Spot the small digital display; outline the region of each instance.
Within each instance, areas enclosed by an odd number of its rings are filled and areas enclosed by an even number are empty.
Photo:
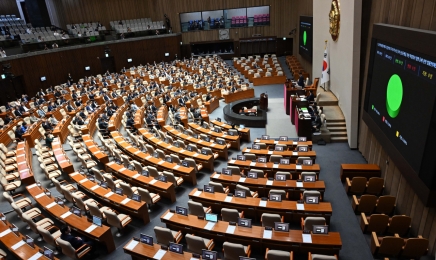
[[[217,260],[217,252],[215,251],[213,251],[202,249],[202,259],[211,260]]]
[[[160,175],[159,177],[158,175],[158,180],[162,182],[167,182],[167,177],[162,175]]]
[[[262,135],[261,139],[264,140],[269,140],[270,139],[269,135]]]
[[[315,182],[316,180],[316,175],[304,175],[303,177],[303,181],[306,182]]]
[[[183,254],[183,245],[170,242],[169,247],[169,251],[181,254]]]
[[[54,252],[50,249],[44,246],[44,251],[43,255],[49,259],[54,259]]]
[[[282,146],[275,146],[275,151],[280,151],[281,153],[284,149],[284,147]]]
[[[244,155],[237,155],[237,160],[243,161],[247,160],[246,159]]]
[[[141,195],[137,194],[132,194],[132,200],[139,202],[141,202]]]
[[[34,248],[34,242],[33,238],[29,237],[31,236],[26,235],[25,242],[30,246],[33,248]]]
[[[286,181],[286,175],[282,174],[276,174],[275,176],[275,180],[278,181]]]
[[[190,167],[189,166],[187,161],[182,161],[182,166],[186,167]]]
[[[258,176],[257,172],[251,172],[251,171],[247,173],[247,177],[253,179],[257,179],[258,177]]]
[[[290,163],[290,160],[285,158],[281,158],[283,159],[280,159],[280,164],[287,165],[291,164]]]
[[[286,136],[280,136],[279,139],[279,141],[288,141],[288,137]]]
[[[122,188],[115,188],[115,193],[119,195],[123,196],[123,192]]]
[[[206,213],[205,216],[205,220],[208,221],[213,222],[217,222],[218,220],[218,215],[216,214],[210,213]]]
[[[277,231],[289,232],[289,223],[287,223],[275,222],[274,225],[274,230]]]
[[[129,58],[128,57],[127,62],[131,63],[129,62],[132,62],[132,60],[133,59]]]
[[[98,217],[93,215],[92,218],[92,220],[93,224],[94,224],[100,227],[102,226],[102,219]]]
[[[326,225],[314,225],[313,228],[313,234],[328,234],[328,226]]]
[[[270,201],[272,201],[281,202],[282,200],[282,196],[279,194],[270,194],[269,197]]]
[[[265,157],[258,157],[257,161],[260,163],[267,163],[267,158]]]
[[[46,81],[46,77],[44,76],[39,79],[43,82],[44,81]]]
[[[246,191],[244,190],[235,190],[235,197],[244,198],[246,198]]]
[[[81,217],[81,210],[78,208],[74,206],[71,208],[73,214],[77,215],[77,216]]]
[[[258,144],[253,144],[252,147],[252,149],[256,150],[260,150],[260,145]]]
[[[308,151],[308,147],[306,146],[298,146],[298,152],[307,152]]]
[[[178,214],[186,216],[188,215],[188,209],[184,207],[178,206],[176,206],[176,208],[175,212]]]
[[[146,235],[142,233],[140,235],[140,242],[148,245],[153,246],[153,237]]]
[[[87,71],[91,70],[90,69],[90,66],[86,66],[85,69]]]
[[[231,176],[232,174],[231,170],[226,168],[222,168],[222,174],[225,175]]]
[[[243,218],[238,218],[238,226],[244,227],[248,227],[250,228],[252,226],[251,219]]]
[[[204,191],[210,193],[214,193],[214,186],[206,185],[204,185]]]
[[[315,196],[307,196],[306,199],[306,203],[309,204],[318,204],[319,202],[319,197]]]
[[[314,165],[313,164],[313,161],[309,159],[305,159],[307,160],[303,160],[303,165],[310,166]]]
[[[300,142],[306,142],[307,141],[307,137],[299,137],[298,140]]]

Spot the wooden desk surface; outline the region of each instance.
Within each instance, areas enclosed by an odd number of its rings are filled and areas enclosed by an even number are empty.
[[[90,232],[85,231],[94,224],[88,222],[87,217],[83,216],[80,217],[74,214],[68,214],[69,210],[67,206],[62,207],[56,203],[53,196],[49,197],[44,194],[44,191],[35,184],[33,184],[26,187],[26,188],[29,193],[38,204],[47,212],[48,212],[56,218],[61,222],[68,224],[74,230],[94,240],[102,242],[105,244],[108,252],[109,253],[115,250],[115,245],[111,231],[110,227],[104,225],[101,227],[97,227]]]
[[[193,215],[184,216],[179,214],[174,214],[167,211],[161,216],[161,221],[166,223],[167,227],[177,230],[181,230],[185,233],[194,233],[210,239],[234,242],[246,241],[246,244],[250,244],[255,251],[256,245],[260,246],[264,251],[267,246],[271,249],[282,249],[287,246],[289,252],[289,247],[300,247],[309,246],[313,247],[315,251],[317,247],[323,248],[327,247],[333,250],[339,250],[342,246],[342,241],[338,232],[330,232],[326,235],[316,234],[311,234],[312,243],[304,242],[302,236],[302,230],[291,230],[288,232],[273,231],[270,239],[262,237],[266,228],[259,226],[253,226],[250,228],[236,226],[233,233],[228,233],[229,222],[223,221],[219,221],[209,230],[204,228],[209,222],[205,220],[199,220],[197,216]],[[199,232],[203,234],[198,234]]]
[[[20,122],[24,120],[20,119],[15,119],[14,121],[9,123],[6,127],[7,128],[3,128],[0,132],[0,142],[4,144],[6,146],[8,146],[12,141],[8,134],[8,132],[12,130],[14,126],[15,126]]]
[[[284,157],[290,157],[292,163],[296,161],[298,157],[310,157],[313,161],[314,164],[315,162],[316,156],[316,152],[314,151],[303,152],[289,151],[277,151],[275,150],[271,151],[268,149],[263,149],[257,150],[255,149],[245,148],[241,151],[244,153],[249,153],[254,154],[257,156],[265,156],[268,158],[272,155],[281,155]]]
[[[98,201],[104,201],[109,207],[113,207],[117,210],[127,214],[133,217],[141,218],[145,224],[149,223],[150,221],[147,204],[143,201],[139,202],[135,201],[129,198],[125,195],[122,196],[114,193],[108,188],[104,188],[98,185],[98,183],[90,181],[89,179],[77,172],[72,173],[68,175],[76,184],[88,193],[92,194],[100,200]],[[111,194],[110,197],[106,195]]]
[[[40,121],[33,124],[27,130],[23,135],[22,137],[29,143],[30,147],[34,147],[35,145],[34,140],[38,139],[39,140],[44,137],[42,135],[39,131],[39,129],[42,123],[41,119]]]
[[[87,149],[93,157],[94,157],[100,162],[104,165],[109,162],[109,158],[107,154],[100,149],[98,145],[93,139],[90,135],[82,135],[82,138],[85,145]]]
[[[60,138],[62,144],[63,143],[64,143],[67,138],[68,134],[69,136],[68,124],[69,126],[73,118],[72,116],[69,116],[65,119],[61,119],[55,127],[53,131],[53,135],[56,137]]]
[[[250,136],[250,128],[239,128],[237,129],[242,135],[242,139],[250,142],[251,141]],[[216,120],[211,120],[210,123],[214,125],[216,125],[220,127],[228,130],[232,128],[232,126],[227,124],[224,122],[220,122]]]
[[[29,185],[35,183],[35,180],[32,168],[31,157],[32,159],[32,152],[31,152],[29,144],[26,142],[20,142],[17,144],[16,151],[16,160],[21,181],[22,181],[23,185]]]
[[[272,172],[281,171],[290,171],[297,172],[308,171],[320,173],[320,165],[318,164],[313,164],[312,166],[302,165],[291,164],[287,165],[281,164],[275,164],[271,162],[264,163],[254,162],[253,162],[249,160],[246,161],[234,160],[233,159],[228,161],[228,165],[241,167],[253,169],[258,169],[266,171],[274,171]]]
[[[232,197],[232,201],[226,201],[227,194],[221,193],[217,193],[197,192],[197,187],[189,193],[189,198],[194,201],[201,202],[205,206],[211,206],[214,212],[220,212],[222,208],[234,208],[239,210],[243,210],[246,216],[260,219],[262,213],[276,213],[284,216],[287,221],[301,221],[300,216],[324,216],[328,224],[329,219],[332,214],[332,208],[330,202],[321,202],[318,204],[308,204],[304,203],[304,209],[297,209],[297,202],[295,201],[284,200],[280,202],[266,201],[266,206],[260,206],[261,198],[256,198],[250,197],[242,198]]]
[[[230,103],[238,100],[252,98],[254,97],[254,90],[253,88],[249,88],[246,90],[242,91],[242,90],[232,93],[224,94],[223,96],[225,100],[225,103]]]
[[[226,145],[221,145],[215,142],[209,142],[199,139],[197,139],[191,136],[185,134],[176,130],[171,126],[167,125],[166,124],[163,128],[163,129],[172,136],[176,138],[181,139],[186,142],[195,144],[196,145],[202,147],[206,147],[211,149],[215,152],[218,152],[219,156],[226,160],[228,159],[228,149]]]
[[[138,172],[127,169],[122,165],[117,164],[114,162],[110,162],[106,164],[107,168],[120,178],[126,180],[133,185],[143,187],[147,189],[152,192],[157,193],[162,197],[170,198],[171,202],[176,202],[175,189],[173,183],[169,182],[163,182],[155,180],[153,177],[148,177],[138,174]]]
[[[145,164],[154,166],[159,169],[167,170],[174,173],[174,175],[178,176],[183,177],[184,180],[192,182],[195,186],[197,182],[195,171],[193,167],[185,167],[181,165],[177,165],[176,163],[170,163],[163,160],[159,158],[156,158],[149,154],[145,153],[138,149],[132,146],[127,142],[125,141],[123,136],[119,132],[115,131],[110,133],[120,149],[127,153],[130,157],[141,162]]]
[[[240,138],[238,135],[236,136],[227,135],[226,133],[218,133],[210,129],[206,129],[194,123],[188,123],[189,127],[196,132],[202,134],[200,133],[208,135],[213,138],[217,138],[218,137],[230,142],[232,147],[235,149],[239,150],[240,148]]]
[[[138,243],[132,239],[123,247],[125,253],[131,255],[133,260],[134,259],[154,259],[155,254],[161,249],[161,246],[157,244],[152,245],[154,246],[147,245],[143,243]],[[186,252],[182,254],[175,253],[173,252],[167,251],[164,256],[159,259],[164,260],[191,260],[192,258],[192,253]],[[137,245],[131,249],[129,247],[130,243],[134,242]]]
[[[213,112],[213,111],[219,107],[219,98],[212,98],[212,99],[206,102],[205,101],[205,106],[207,110],[207,111],[209,114]]]
[[[62,171],[68,174],[74,172],[74,167],[69,158],[67,157],[65,152],[61,143],[60,143],[58,138],[54,138],[54,140],[52,143],[52,150],[57,161],[59,166],[62,168]]]
[[[289,146],[295,147],[298,145],[308,146],[311,150],[312,148],[312,141],[302,142],[295,141],[291,140],[285,141],[278,141],[271,139],[267,140],[259,139],[261,138],[257,138],[253,141],[256,143],[264,143],[268,145],[283,144]]]
[[[109,131],[114,131],[119,129],[121,122],[122,116],[127,108],[128,108],[128,105],[124,103],[121,107],[119,107],[109,119],[108,128]]]
[[[47,259],[39,253],[40,248],[35,243],[35,247],[33,248],[26,244],[24,244],[16,249],[12,249],[13,246],[22,241],[25,236],[19,232],[17,235],[13,232],[9,232],[11,233],[6,234],[0,238],[0,240],[2,243],[8,250],[11,253],[17,258],[20,259],[27,260],[38,255],[42,256],[36,259]],[[0,221],[0,233],[4,232],[12,226],[12,224],[6,220],[7,221]],[[56,257],[53,259],[58,260]]]
[[[174,146],[163,141],[155,137],[153,134],[149,133],[147,129],[141,128],[139,131],[146,141],[156,148],[159,148],[166,152],[166,154],[177,154],[182,159],[186,158],[186,157],[194,159],[198,163],[203,163],[204,167],[213,172],[214,167],[213,162],[214,164],[214,159],[213,155],[206,155],[199,153],[193,152]]]
[[[380,171],[380,167],[378,165],[374,164],[341,164],[341,169],[344,170],[348,170],[355,171],[353,170],[374,171]]]

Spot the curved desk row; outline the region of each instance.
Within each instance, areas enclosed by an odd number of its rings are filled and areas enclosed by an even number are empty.
[[[246,141],[251,142],[250,135],[250,128],[238,128],[237,130],[241,135],[241,139]],[[213,125],[219,126],[220,127],[226,130],[232,129],[232,126],[227,124],[223,122],[220,122],[216,120],[212,120],[209,122]]]
[[[35,180],[34,175],[32,169],[32,153],[29,144],[26,142],[21,142],[17,144],[16,151],[16,160],[18,168],[19,175],[23,185],[29,185],[35,183]]]
[[[163,141],[155,137],[153,134],[149,133],[147,129],[142,128],[138,131],[148,143],[157,148],[161,149],[168,154],[176,154],[182,159],[186,158],[186,157],[194,159],[197,163],[201,163],[206,168],[213,172],[214,169],[214,155],[209,155],[199,154],[195,152],[191,152],[187,150],[174,146]]]
[[[210,176],[210,180],[214,182],[219,182],[224,186],[229,186],[229,190],[235,190],[237,184],[245,186],[249,188],[253,191],[257,191],[260,197],[268,197],[269,192],[273,189],[284,190],[288,192],[289,200],[300,200],[300,194],[305,190],[316,190],[324,193],[325,189],[325,185],[324,181],[308,182],[298,182],[295,180],[278,181],[260,177],[256,179],[248,178],[243,178],[239,175],[230,175],[232,176],[216,173],[216,172]]]
[[[229,104],[229,103],[240,100],[244,99],[253,98],[255,95],[254,90],[253,88],[249,88],[246,90],[241,90],[231,93],[223,94],[222,96],[224,97],[225,103]]]
[[[70,212],[68,206],[61,206],[56,203],[53,196],[49,197],[45,194],[43,189],[34,184],[26,187],[29,193],[37,203],[60,222],[68,224],[72,230],[76,231],[85,236],[98,242],[105,244],[106,248],[109,253],[115,250],[115,245],[111,230],[108,226],[104,225],[100,227],[96,226],[87,220],[87,216],[82,216],[80,217]]]
[[[103,188],[96,182],[91,181],[84,176],[76,172],[69,175],[71,180],[75,182],[80,189],[88,194],[92,194],[94,198],[106,205],[118,211],[125,213],[129,215],[143,220],[144,224],[146,224],[150,222],[147,205],[144,201],[139,202],[135,201],[129,198],[125,195],[119,195],[113,192],[108,188]]]
[[[173,230],[180,230],[184,233],[194,234],[205,238],[212,239],[216,242],[226,242],[241,243],[245,245],[250,245],[253,250],[261,251],[265,252],[266,248],[273,249],[298,252],[301,253],[309,251],[313,253],[322,253],[329,252],[337,254],[342,246],[342,241],[338,232],[330,232],[327,234],[307,234],[312,238],[310,242],[303,240],[303,234],[302,230],[289,230],[289,232],[273,231],[268,232],[264,227],[258,226],[252,226],[251,228],[236,226],[231,226],[227,221],[219,221],[212,225],[207,223],[214,223],[201,219],[194,215],[190,215],[186,216],[172,213],[168,211],[161,216],[161,221],[165,223],[167,227]],[[271,232],[271,235],[266,234]]]
[[[286,145],[291,149],[293,150],[294,149],[299,145],[304,146],[308,146],[311,151],[312,149],[312,141],[301,142],[297,141],[290,140],[286,141],[278,141],[271,139],[266,140],[257,138],[252,142],[257,143],[264,143],[267,145],[275,146],[277,144],[282,144]]]
[[[155,259],[155,255],[162,253],[164,253],[163,256],[157,259],[164,260],[188,260],[192,259],[196,260],[196,258],[191,258],[193,257],[192,253],[186,252],[182,254],[176,253],[169,251],[164,251],[161,249],[161,245],[155,244],[151,246],[131,239],[123,248],[125,253],[130,255],[132,258],[132,260]]]
[[[109,157],[106,153],[102,151],[98,145],[93,139],[90,135],[82,135],[83,141],[87,149],[94,158],[98,161],[105,166],[105,170],[107,170],[106,165],[108,162],[109,164]]]
[[[303,152],[289,151],[275,151],[277,150],[270,151],[269,149],[265,149],[255,150],[257,149],[244,148],[241,153],[249,153],[253,154],[257,156],[264,156],[269,160],[270,156],[273,155],[280,155],[284,157],[289,157],[291,163],[296,163],[298,157],[310,157],[312,160],[314,164],[315,162],[316,156],[316,152],[314,151]]]
[[[52,150],[56,159],[58,164],[63,172],[69,174],[74,172],[74,167],[70,160],[63,149],[62,143],[60,143],[58,138],[55,138],[53,142],[52,143]]]
[[[263,213],[273,213],[282,215],[286,221],[301,222],[301,217],[314,216],[321,216],[326,218],[326,222],[329,223],[332,212],[332,205],[328,202],[321,202],[318,204],[299,204],[295,201],[284,200],[280,202],[269,201],[263,201],[259,198],[248,197],[244,198],[232,197],[226,194],[217,192],[211,193],[198,191],[196,188],[190,192],[189,197],[194,201],[201,202],[206,207],[211,206],[214,213],[215,212],[221,212],[221,208],[231,208],[238,209],[238,211],[244,211],[244,215],[247,217],[259,220]]]
[[[199,139],[197,139],[191,136],[185,134],[176,130],[171,126],[167,125],[165,125],[163,129],[164,130],[173,137],[179,139],[183,140],[185,142],[191,143],[196,145],[200,147],[204,147],[212,149],[213,152],[217,152],[219,156],[220,157],[226,160],[228,159],[228,149],[227,145],[221,145],[215,142],[209,142]]]
[[[218,137],[223,139],[230,143],[232,148],[237,149],[235,150],[240,150],[240,138],[238,135],[236,136],[227,135],[226,133],[219,133],[215,132],[210,129],[207,129],[200,126],[194,123],[188,123],[189,127],[195,132],[199,134],[205,134],[211,137],[212,138],[216,138]]]
[[[132,146],[132,145],[125,141],[123,136],[119,132],[115,131],[110,133],[117,145],[122,151],[132,158],[146,165],[154,166],[158,169],[172,172],[176,176],[182,177],[186,181],[190,182],[194,185],[198,184],[197,183],[195,169],[191,167],[186,167],[179,165],[175,163],[169,163],[162,159],[153,157],[151,154],[145,153],[138,149]]]

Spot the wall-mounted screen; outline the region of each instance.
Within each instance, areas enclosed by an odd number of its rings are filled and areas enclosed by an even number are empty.
[[[300,15],[299,36],[299,54],[304,57],[311,60],[313,51],[313,17],[301,16]]]
[[[270,24],[270,6],[255,6],[257,7],[240,8],[220,10],[208,10],[200,12],[180,13],[180,19],[181,27],[183,32],[229,28],[263,26]]]
[[[436,34],[433,32],[395,26],[381,25],[375,25],[372,39],[369,65],[368,69],[367,84],[363,119],[403,174],[407,176],[414,172],[414,176],[418,175],[422,181],[421,188],[416,188],[420,194],[424,185],[430,188],[436,189],[435,163],[434,159],[436,140],[436,131],[435,127],[436,121],[435,105],[436,91],[436,51],[429,45],[436,40]],[[417,185],[415,181],[408,181]]]
[[[86,66],[85,69],[87,71],[91,70],[90,69],[90,66]]]
[[[46,81],[46,77],[44,76],[39,79],[42,81]]]

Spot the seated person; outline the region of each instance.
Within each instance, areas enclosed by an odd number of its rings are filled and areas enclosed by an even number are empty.
[[[81,116],[77,116],[77,114],[73,119],[72,121],[74,125],[80,128],[80,126],[84,125],[84,121],[82,117]]]
[[[313,91],[309,91],[309,96],[307,98],[307,102],[308,100],[309,104],[313,103],[315,100],[315,98],[312,92]]]
[[[21,127],[17,127],[15,131],[15,138],[16,138],[21,141],[23,141],[23,137],[22,136],[24,133]]]
[[[98,118],[98,123],[100,134],[101,132],[103,136],[107,136],[109,135],[108,126],[109,126],[107,122],[104,120],[103,115],[104,114],[101,114],[99,120]]]
[[[46,132],[52,132],[53,130],[53,129],[52,125],[47,121],[48,120],[44,118],[42,123],[41,125]]]
[[[50,123],[52,126],[56,126],[58,124],[58,120],[53,116],[55,115],[53,115],[48,119]]]
[[[126,127],[131,130],[131,131],[133,134],[137,134],[138,132],[139,131],[135,128],[134,123],[135,123],[133,118],[130,114],[126,122]]]
[[[38,122],[40,119],[38,117],[37,118],[33,112],[30,117],[30,120],[32,124]]]
[[[67,225],[63,225],[60,230],[61,231],[61,235],[60,238],[65,241],[69,242],[73,248],[77,250],[79,248],[83,245],[86,244],[91,247],[93,246],[94,242],[90,240],[88,240],[84,237],[75,236],[71,234],[71,228]],[[98,256],[94,253],[93,253],[92,257],[96,257]],[[92,249],[91,252],[93,251]]]
[[[83,107],[79,114],[80,117],[84,120],[88,119],[87,118],[87,115],[85,114],[85,110]]]
[[[23,122],[21,126],[21,130],[23,134],[27,131],[28,127],[26,122]]]
[[[48,133],[45,133],[45,142],[46,146],[50,148],[51,150],[52,148],[52,143],[54,139],[52,135]]]
[[[313,113],[315,114],[315,118],[313,122],[312,120],[312,132],[314,132],[319,131],[322,125],[321,118],[320,119],[319,113],[320,112],[316,111]]]

